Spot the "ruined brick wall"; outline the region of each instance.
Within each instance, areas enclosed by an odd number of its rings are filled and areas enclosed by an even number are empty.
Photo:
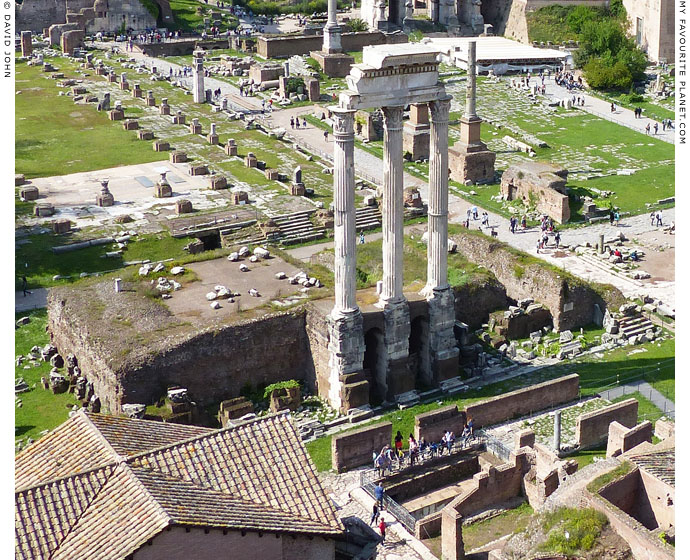
[[[415,416],[415,423],[414,432],[415,438],[419,441],[423,436],[427,442],[439,442],[446,431],[451,429],[458,437],[463,431],[465,420],[465,413],[458,410],[457,405],[451,405],[424,413]]]
[[[304,312],[276,314],[234,324],[208,328],[182,336],[143,344],[121,357],[103,332],[118,326],[116,314],[126,312],[111,302],[102,318],[92,318],[71,289],[51,290],[48,300],[48,325],[55,344],[63,355],[75,353],[84,376],[92,383],[106,411],[119,414],[123,403],[152,404],[164,395],[169,386],[178,385],[188,388],[193,401],[203,405],[238,396],[245,383],[255,387],[289,379],[302,379],[313,385],[313,369],[309,361]],[[83,298],[96,299],[98,290],[85,288]],[[158,315],[159,326],[164,329],[170,317]],[[130,304],[147,305],[133,295]],[[146,337],[150,332],[142,331],[138,336]],[[125,301],[130,294],[126,294],[117,301]]]
[[[609,427],[606,457],[617,456],[630,450],[644,442],[652,442],[653,426],[650,421],[645,421],[638,425],[632,428],[628,428],[615,421],[610,423]]]
[[[66,4],[65,0],[25,0],[21,3],[15,3],[15,16],[16,28],[17,32],[29,30],[38,33],[42,33],[43,29],[49,27],[54,24],[66,23]]]
[[[392,436],[392,422],[385,422],[351,431],[332,437],[332,467],[339,473],[349,469],[363,465],[373,465],[372,457],[373,451],[380,452],[383,447],[391,444]]]
[[[638,410],[638,401],[632,398],[595,411],[584,414],[578,417],[576,421],[576,428],[575,439],[580,447],[587,447],[595,445],[607,439],[609,431],[609,425],[615,421],[628,428],[632,428],[637,424]]]
[[[638,500],[643,501],[645,506],[649,508],[647,515],[653,518],[655,523],[663,530],[668,530],[671,526],[675,526],[675,488],[667,484],[655,477],[651,475],[643,469],[640,469],[640,487]]]
[[[307,306],[305,327],[307,337],[308,353],[311,357],[310,362],[317,394],[324,399],[328,399],[330,384],[329,380],[330,372],[329,360],[330,356],[328,348],[328,331],[327,316],[317,308],[312,305]]]
[[[480,283],[472,283],[454,289],[455,301],[455,313],[456,319],[465,323],[472,329],[480,328],[482,324],[487,322],[489,314],[493,311],[499,309],[505,309],[509,306],[505,288],[493,278]]]
[[[508,297],[515,300],[531,298],[548,308],[553,318],[554,327],[558,330],[572,329],[591,324],[594,316],[594,305],[598,304],[603,314],[607,306],[617,309],[625,300],[623,294],[615,287],[585,282],[518,252],[503,243],[476,232],[463,232],[450,235],[458,245],[458,250],[473,262],[481,262],[505,288]]]
[[[154,57],[158,57],[162,55],[167,56],[180,56],[192,54],[197,45],[205,50],[220,49],[227,49],[229,44],[227,39],[211,40],[195,40],[185,40],[168,43],[161,43],[147,44],[134,47],[140,51],[145,49],[147,54]]]
[[[576,373],[515,391],[474,404],[467,406],[465,410],[466,417],[474,419],[475,427],[489,426],[495,424],[536,411],[548,408],[577,399],[579,392],[579,377]]]
[[[323,35],[308,36],[302,35],[294,36],[262,36],[257,39],[257,53],[264,58],[274,58],[289,57],[295,55],[305,55],[312,51],[321,51],[323,44]],[[387,35],[379,31],[343,33],[341,39],[343,50],[347,52],[362,50],[364,46],[385,44],[406,43],[408,40],[406,34]]]

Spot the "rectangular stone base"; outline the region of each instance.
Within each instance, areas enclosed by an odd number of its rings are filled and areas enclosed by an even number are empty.
[[[331,54],[325,53],[321,51],[311,51],[310,56],[314,58],[319,64],[323,72],[330,77],[344,77],[348,75],[351,67],[354,63],[354,57],[343,53]]]
[[[429,158],[430,140],[430,124],[414,124],[408,121],[403,124],[403,152],[410,152],[413,161],[417,161]]]
[[[451,179],[464,184],[469,182],[474,183],[488,183],[494,181],[496,154],[485,147],[484,143],[477,146],[466,146],[461,144],[457,144],[448,150],[450,175]]]

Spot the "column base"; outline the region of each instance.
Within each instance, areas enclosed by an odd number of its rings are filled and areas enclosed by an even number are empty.
[[[449,286],[442,288],[426,288],[423,293],[427,298],[429,317],[429,346],[431,373],[435,384],[458,375],[459,359],[459,351],[454,333],[455,314],[453,289]]]
[[[351,67],[354,63],[354,57],[344,53],[335,53],[331,54],[323,51],[311,51],[309,55],[318,62],[323,72],[330,77],[344,77],[348,75]]]
[[[382,391],[388,401],[394,401],[395,396],[414,389],[416,380],[414,372],[410,371],[408,362],[409,356],[410,321],[409,306],[407,300],[403,298],[397,301],[385,300],[378,303],[383,308],[384,324],[384,340],[386,359],[385,391]]]
[[[328,347],[330,356],[329,361],[330,370],[328,400],[335,409],[345,413],[351,408],[358,407],[369,403],[369,383],[365,378],[363,372],[364,345],[363,328],[363,319],[359,308],[351,311],[342,311],[330,314],[327,319],[329,339]]]

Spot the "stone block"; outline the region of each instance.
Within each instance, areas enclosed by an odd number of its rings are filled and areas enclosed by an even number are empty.
[[[65,31],[60,38],[60,43],[63,54],[71,54],[75,48],[78,48],[83,46],[84,37],[85,35],[84,31],[78,30]]]
[[[245,163],[246,167],[250,168],[254,168],[257,167],[257,159],[255,155],[251,152],[249,152],[246,157],[245,159]]]
[[[167,142],[159,140],[153,142],[153,150],[157,152],[166,151],[170,150],[170,144]]]
[[[209,174],[208,167],[205,165],[192,165],[194,166],[190,166],[189,173],[192,176],[196,176],[205,175]]]
[[[227,189],[228,187],[227,179],[223,176],[219,175],[211,176],[210,183],[210,188],[213,190],[220,190]]]
[[[71,92],[73,96],[82,95],[83,95],[87,93],[87,91],[86,87],[82,86],[75,86],[71,88]]]
[[[320,100],[320,84],[318,78],[312,78],[308,77],[304,78],[305,84],[307,90],[308,100],[316,102]]]
[[[148,131],[140,130],[137,132],[137,136],[139,140],[153,140],[155,134],[151,131]]]
[[[26,181],[25,176],[22,174],[15,174],[15,187],[23,185]]]
[[[20,199],[27,201],[31,201],[39,199],[39,189],[35,186],[31,185],[27,185],[20,189]]]
[[[182,199],[177,201],[176,202],[176,214],[181,215],[179,214],[184,214],[193,212],[192,202],[186,199]]]
[[[219,143],[219,138],[217,134],[216,134],[210,133],[212,134],[207,135],[207,140],[209,144],[214,145],[218,145]]]
[[[530,429],[522,430],[515,435],[515,449],[519,449],[522,447],[533,447],[535,443],[536,439],[535,433]]]
[[[581,448],[587,448],[607,440],[609,433],[609,425],[614,421],[628,428],[634,427],[637,423],[638,411],[638,401],[631,398],[589,413],[580,415],[576,420],[575,439],[578,444]]]
[[[203,241],[197,239],[189,243],[185,248],[190,254],[198,254],[204,251],[205,247]]]
[[[663,440],[675,435],[675,423],[671,421],[662,418],[658,420],[655,424],[655,434],[659,439]]]
[[[160,183],[160,182],[155,185],[155,189],[154,196],[157,198],[165,198],[172,197],[172,189],[170,185],[166,183]]]
[[[52,204],[48,203],[37,203],[34,208],[34,215],[38,217],[48,217],[54,215],[55,210]]]
[[[324,53],[320,51],[311,51],[310,56],[317,60],[322,69],[323,72],[330,77],[344,77],[348,75],[352,66],[354,63],[354,57],[343,53],[331,54]]]
[[[32,36],[31,31],[21,31],[21,51],[22,57],[27,57],[31,56],[32,52]]]
[[[183,163],[187,161],[187,156],[186,152],[179,151],[175,151],[171,152],[169,158],[170,162],[175,163]]]
[[[631,428],[626,427],[616,421],[612,421],[609,426],[606,456],[609,457],[617,456],[630,450],[644,442],[651,442],[654,430],[651,422],[645,421],[638,425]]]
[[[248,204],[249,200],[248,193],[244,191],[238,191],[233,193],[233,204],[237,205],[241,205]]]
[[[119,121],[124,119],[124,111],[120,109],[114,109],[108,112],[109,121],[110,120],[115,121]]]
[[[496,154],[485,148],[475,151],[471,151],[464,144],[457,143],[448,149],[450,178],[463,184],[470,183],[488,183],[494,181]]]
[[[53,232],[56,234],[68,233],[71,229],[71,224],[70,220],[64,219],[61,219],[53,221],[52,226]]]
[[[202,133],[202,129],[201,124],[196,120],[198,119],[194,119],[194,123],[193,121],[189,126],[189,130],[191,134],[200,134]]]
[[[128,120],[124,122],[123,123],[123,129],[126,130],[137,130],[139,129],[139,125],[138,121],[134,120]]]
[[[279,173],[277,169],[266,168],[264,172],[265,176],[268,180],[278,180],[278,177]]]
[[[229,156],[233,157],[238,155],[238,148],[234,140],[228,140],[228,142],[225,147],[225,153]]]

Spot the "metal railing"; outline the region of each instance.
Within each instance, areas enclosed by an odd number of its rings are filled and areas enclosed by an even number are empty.
[[[392,515],[405,527],[407,531],[414,535],[415,531],[416,520],[408,510],[384,493],[383,500],[383,509]],[[376,499],[375,492],[375,485],[374,481],[379,478],[376,469],[375,469],[360,472],[360,485],[372,498]]]
[[[499,440],[488,434],[483,430],[479,430],[477,430],[476,434],[484,444],[487,450],[504,461],[508,461],[513,450]]]

